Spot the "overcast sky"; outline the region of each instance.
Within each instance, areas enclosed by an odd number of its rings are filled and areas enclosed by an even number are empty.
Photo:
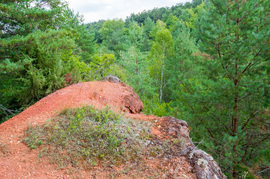
[[[144,10],[150,10],[156,7],[170,7],[179,3],[191,2],[193,0],[65,0],[69,3],[69,7],[75,11],[84,16],[85,21],[83,22],[87,23],[97,21],[103,19],[105,20],[117,18],[122,18],[123,20],[132,13],[136,13],[141,12]]]

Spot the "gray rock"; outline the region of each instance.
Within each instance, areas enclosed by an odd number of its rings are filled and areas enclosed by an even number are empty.
[[[193,171],[196,175],[198,179],[225,179],[227,178],[223,173],[217,163],[213,158],[213,157],[202,150],[196,147],[189,136],[189,132],[188,125],[185,121],[179,120],[173,117],[165,117],[164,116],[163,121],[166,127],[165,129],[165,133],[169,136],[173,134],[174,134],[175,137],[182,138],[184,142],[184,144],[182,144],[181,155],[185,156],[191,164]]]
[[[117,83],[121,83],[122,82],[118,77],[110,75],[109,75],[105,77],[104,76],[103,81],[107,81]]]

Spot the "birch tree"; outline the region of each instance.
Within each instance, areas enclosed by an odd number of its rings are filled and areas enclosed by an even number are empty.
[[[174,53],[173,50],[173,41],[172,36],[169,30],[165,28],[161,28],[163,29],[158,30],[155,37],[155,40],[150,53],[150,60],[152,61],[152,65],[150,68],[150,75],[154,78],[156,79],[158,88],[159,88],[159,97],[160,103],[163,99],[164,91],[166,84],[167,79],[166,78],[165,66],[167,62],[166,61],[170,60],[170,59]]]

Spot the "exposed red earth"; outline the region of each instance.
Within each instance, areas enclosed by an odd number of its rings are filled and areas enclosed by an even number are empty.
[[[59,90],[42,99],[21,113],[5,122],[0,125],[0,179],[23,178],[107,178],[108,174],[108,170],[96,167],[93,170],[87,171],[69,166],[63,169],[58,169],[56,165],[52,164],[46,157],[38,158],[39,149],[32,150],[27,146],[21,142],[23,138],[25,129],[30,125],[43,124],[49,119],[57,115],[63,110],[67,108],[74,108],[86,105],[92,105],[98,108],[103,108],[107,105],[117,112],[121,112],[126,113],[127,117],[139,120],[144,120],[151,121],[155,124],[151,131],[159,141],[170,140],[182,134],[186,143],[182,153],[176,153],[165,163],[157,159],[147,161],[148,166],[153,169],[161,167],[167,171],[166,175],[159,175],[168,178],[205,178],[210,176],[218,178],[226,178],[223,174],[218,166],[211,156],[196,148],[189,137],[188,125],[183,121],[178,120],[170,117],[164,117],[148,116],[139,112],[143,110],[144,106],[139,97],[132,88],[122,82],[117,83],[106,81],[97,81],[95,82],[88,82],[75,84]],[[120,178],[137,178],[136,173],[131,175],[127,174],[117,176]],[[145,171],[145,178],[149,178],[154,175],[150,171]],[[123,169],[120,167],[113,170],[119,171]]]

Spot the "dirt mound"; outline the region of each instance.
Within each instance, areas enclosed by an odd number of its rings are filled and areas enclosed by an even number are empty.
[[[14,130],[20,131],[24,128],[26,124],[32,123],[36,124],[44,122],[44,120],[56,115],[63,110],[67,108],[74,108],[86,105],[92,105],[98,108],[102,108],[108,105],[113,109],[120,111],[133,113],[137,113],[143,110],[144,106],[139,97],[133,90],[131,87],[123,83],[99,82],[87,82],[73,85],[67,87],[59,90],[53,93],[42,99],[32,106],[28,108],[24,111],[18,115],[10,119],[4,123],[0,125],[0,134],[7,130],[15,132]]]
[[[30,150],[26,145],[21,142],[23,138],[25,129],[31,124],[42,124],[47,120],[57,115],[66,108],[74,108],[87,105],[92,105],[98,108],[102,108],[107,105],[117,112],[126,112],[128,117],[137,120],[143,120],[150,121],[153,125],[151,132],[155,137],[151,142],[160,145],[165,143],[170,145],[170,151],[165,152],[160,156],[153,158],[147,159],[150,170],[145,171],[145,178],[156,176],[156,178],[213,178],[225,178],[225,177],[216,163],[211,156],[196,148],[189,137],[188,127],[185,121],[181,121],[174,118],[164,117],[149,116],[139,113],[144,107],[138,95],[134,92],[132,88],[122,82],[116,83],[106,81],[102,82],[89,82],[72,85],[57,91],[44,98],[18,115],[0,125],[0,178],[96,178],[105,178],[114,171],[118,174],[113,177],[136,178],[136,169],[132,172],[120,173],[126,168],[96,168],[90,172],[74,168],[70,166],[63,169],[60,169],[45,157],[41,158],[38,157],[38,149],[34,150]],[[152,173],[156,170],[160,171],[160,173]]]

